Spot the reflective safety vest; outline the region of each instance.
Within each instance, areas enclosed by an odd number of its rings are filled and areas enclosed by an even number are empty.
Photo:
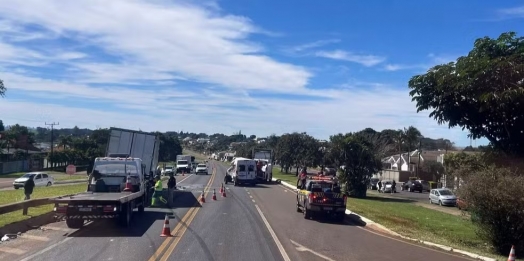
[[[156,182],[155,187],[155,191],[157,191],[162,192],[163,188],[162,187],[162,181],[160,180]]]

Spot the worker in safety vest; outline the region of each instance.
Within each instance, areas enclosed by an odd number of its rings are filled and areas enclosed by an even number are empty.
[[[162,202],[164,204],[168,203],[167,202],[162,196],[163,192],[162,183],[161,179],[159,175],[156,175],[155,177],[155,181],[154,192],[152,197],[152,201],[151,206],[160,206],[160,202]]]

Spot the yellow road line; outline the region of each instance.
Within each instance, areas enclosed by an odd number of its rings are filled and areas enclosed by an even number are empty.
[[[187,229],[191,223],[194,219],[200,208],[196,208],[189,219],[185,222],[185,227],[183,224],[180,229],[175,231],[176,236],[170,246],[164,254],[160,261],[166,261],[170,256],[176,247],[187,230]],[[216,169],[214,169],[213,174],[213,175],[208,183],[206,187],[207,188],[211,185],[215,178],[216,174]],[[211,191],[207,191],[208,189],[204,189],[204,197],[207,197],[207,194]]]
[[[171,231],[171,235],[172,234],[180,229],[182,225],[183,224],[187,223],[190,218],[191,218],[193,213],[196,213],[198,209],[197,205],[199,204],[195,202],[195,206],[191,207],[174,229]],[[164,241],[151,257],[150,257],[148,261],[154,261],[158,258],[173,239],[173,237],[169,237],[164,240]],[[214,180],[214,179],[216,172],[216,168],[212,171],[212,176],[206,185],[204,191],[211,185]],[[204,197],[207,196],[207,191],[204,195]],[[170,246],[170,248],[168,250],[172,248]]]

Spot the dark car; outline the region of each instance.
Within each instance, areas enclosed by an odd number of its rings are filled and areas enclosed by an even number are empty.
[[[370,183],[368,187],[371,190],[376,190],[378,189],[378,185],[379,179],[377,178],[371,178],[370,181]]]
[[[422,193],[423,191],[423,185],[419,181],[409,180],[409,181],[404,183],[401,187],[401,188],[402,191],[406,190],[410,192],[418,191],[418,192]]]

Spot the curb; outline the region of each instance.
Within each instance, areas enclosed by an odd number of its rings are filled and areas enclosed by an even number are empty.
[[[67,184],[82,183],[87,182],[87,180],[72,180],[68,181],[58,181],[53,184],[55,184],[59,185],[60,184]]]
[[[353,212],[346,208],[345,214],[352,220],[361,223],[365,227],[369,226],[371,227],[375,227],[388,233],[395,236],[408,240],[417,242],[426,245],[438,248],[449,252],[453,252],[461,254],[472,258],[481,260],[486,261],[497,261],[497,259],[486,257],[476,254],[462,250],[457,249],[447,246],[421,240],[403,236],[387,228],[386,227],[371,220]],[[296,190],[296,186],[294,186],[284,181],[277,179],[271,179],[274,181],[294,191]]]

